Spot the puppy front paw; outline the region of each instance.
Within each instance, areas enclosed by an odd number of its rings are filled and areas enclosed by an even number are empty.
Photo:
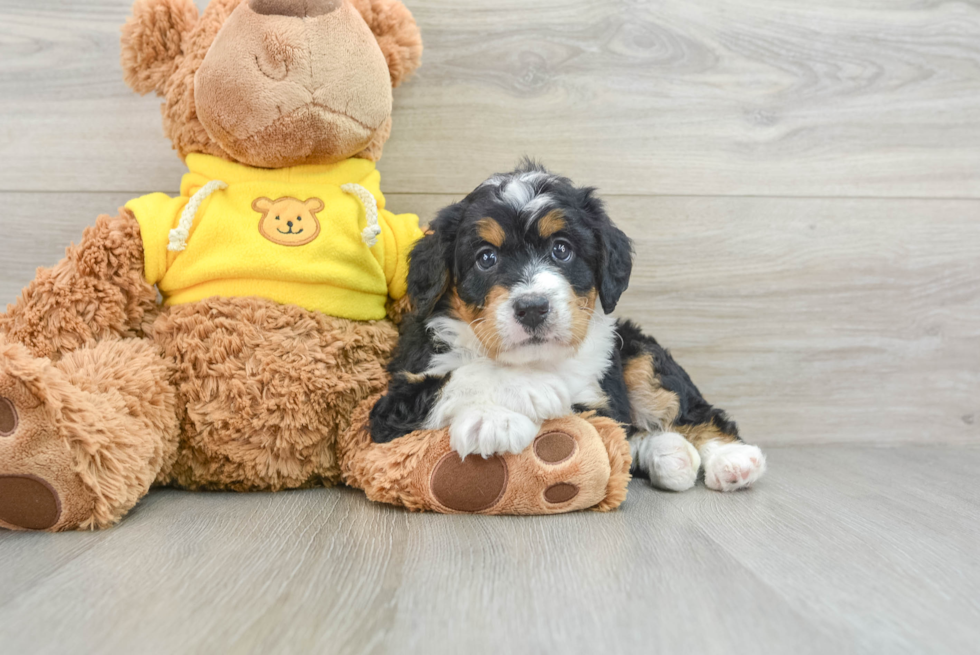
[[[531,443],[540,430],[540,426],[524,415],[500,407],[490,406],[465,410],[453,420],[450,426],[450,446],[463,458],[470,454],[479,454],[485,458],[498,453],[508,452],[517,454],[523,452]]]
[[[504,389],[501,404],[519,413],[534,417],[540,421],[557,418],[567,415],[570,411],[572,406],[572,399],[566,388],[562,385],[554,385],[544,384],[540,385],[528,384],[516,388]]]

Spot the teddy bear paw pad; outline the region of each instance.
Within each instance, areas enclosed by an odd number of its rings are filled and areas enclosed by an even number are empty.
[[[58,494],[50,484],[41,478],[31,475],[0,475],[0,522],[18,528],[29,530],[46,530],[56,525],[61,515],[61,503]]]
[[[507,487],[508,477],[508,469],[503,457],[495,456],[487,458],[471,455],[462,460],[454,450],[443,456],[435,466],[430,481],[430,490],[433,497],[446,508],[456,511],[471,513],[489,510],[500,502]]]

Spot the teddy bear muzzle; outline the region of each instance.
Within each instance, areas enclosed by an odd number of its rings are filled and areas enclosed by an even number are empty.
[[[392,104],[392,81],[383,52],[364,19],[351,4],[342,0],[248,0],[237,7],[216,36],[193,80],[197,116],[211,139],[234,160],[260,168],[278,168],[306,164],[325,164],[343,160],[365,149],[390,120]]]

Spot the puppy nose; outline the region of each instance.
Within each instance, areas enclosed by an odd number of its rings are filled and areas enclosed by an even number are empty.
[[[533,296],[517,299],[514,304],[515,315],[518,321],[523,325],[531,329],[534,329],[544,322],[550,312],[550,305],[548,299],[540,296]]]
[[[344,0],[249,0],[249,6],[255,13],[266,15],[277,15],[295,17],[314,17],[329,14],[338,8]]]

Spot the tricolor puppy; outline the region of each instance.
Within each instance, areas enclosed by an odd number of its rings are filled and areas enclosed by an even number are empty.
[[[536,436],[544,420],[591,409],[620,421],[628,429],[636,471],[664,489],[683,490],[693,486],[703,464],[707,487],[725,492],[749,486],[765,472],[765,458],[758,448],[741,442],[736,426],[721,410],[711,406],[668,352],[629,321],[618,321],[610,315],[629,282],[632,264],[632,242],[611,221],[591,188],[581,188],[529,162],[512,173],[490,178],[460,202],[442,209],[412,253],[407,286],[414,310],[403,320],[397,352],[389,367],[393,378],[388,392],[371,412],[372,440],[385,443],[418,429],[450,428],[451,445],[461,456],[523,451]]]

